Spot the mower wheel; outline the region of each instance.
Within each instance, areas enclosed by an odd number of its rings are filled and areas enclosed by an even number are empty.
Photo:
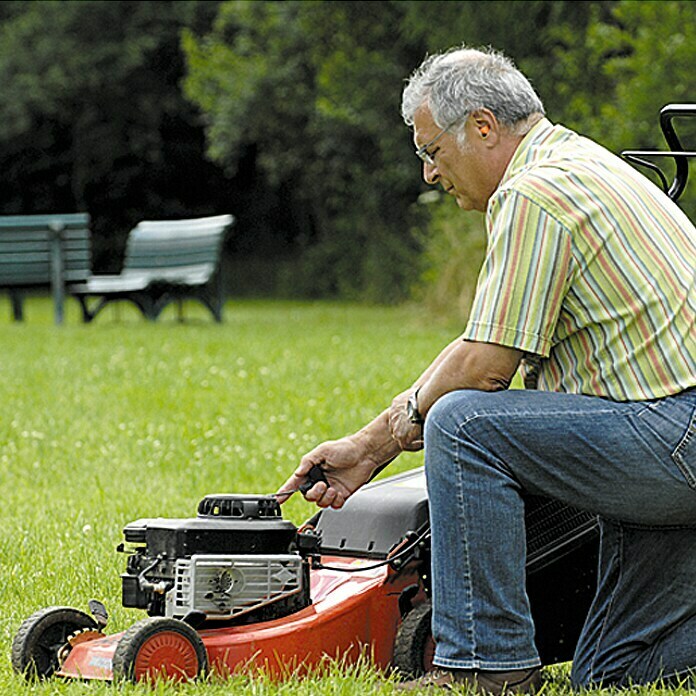
[[[415,679],[432,670],[435,647],[431,629],[432,609],[430,601],[425,601],[406,614],[397,632],[394,645],[394,655],[392,665],[397,670],[403,679]]]
[[[141,681],[153,681],[159,678],[175,681],[193,680],[208,671],[208,655],[201,637],[191,626],[180,620],[162,617],[149,617],[137,622],[124,633],[116,647],[113,658],[113,679],[136,682]]]
[[[98,630],[98,626],[92,617],[82,611],[69,607],[47,607],[34,613],[22,623],[13,640],[11,654],[11,663],[15,672],[22,675],[28,680],[49,678],[59,669],[61,661],[66,656],[70,649],[68,638],[73,634],[87,629]]]

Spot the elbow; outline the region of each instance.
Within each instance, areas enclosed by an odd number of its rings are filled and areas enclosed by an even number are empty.
[[[466,383],[468,388],[491,392],[508,390],[523,354],[518,350],[493,344],[471,343],[463,343],[463,358],[461,364],[462,381]]]
[[[512,380],[511,377],[506,377],[499,375],[488,375],[481,380],[480,390],[485,391],[491,391],[491,392],[507,390],[510,386]]]

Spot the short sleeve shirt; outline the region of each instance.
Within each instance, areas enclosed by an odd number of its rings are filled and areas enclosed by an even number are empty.
[[[500,344],[541,356],[539,389],[601,396],[619,401],[655,399],[696,385],[696,230],[682,210],[646,178],[603,147],[543,118],[522,140],[488,206],[486,218],[488,246],[464,339]]]

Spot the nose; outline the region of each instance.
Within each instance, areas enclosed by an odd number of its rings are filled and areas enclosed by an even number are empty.
[[[424,161],[423,166],[423,178],[426,183],[431,185],[436,184],[439,180],[439,174],[436,164],[430,164]]]

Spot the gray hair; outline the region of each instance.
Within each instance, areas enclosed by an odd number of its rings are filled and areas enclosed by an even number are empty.
[[[458,124],[462,130],[467,116],[472,112],[484,108],[489,109],[503,126],[516,135],[524,135],[544,112],[543,104],[527,78],[517,69],[512,61],[501,53],[490,48],[478,50],[462,46],[440,54],[428,56],[409,78],[403,92],[401,112],[406,125],[412,126],[416,112],[423,106],[428,106],[435,124],[442,128]]]

